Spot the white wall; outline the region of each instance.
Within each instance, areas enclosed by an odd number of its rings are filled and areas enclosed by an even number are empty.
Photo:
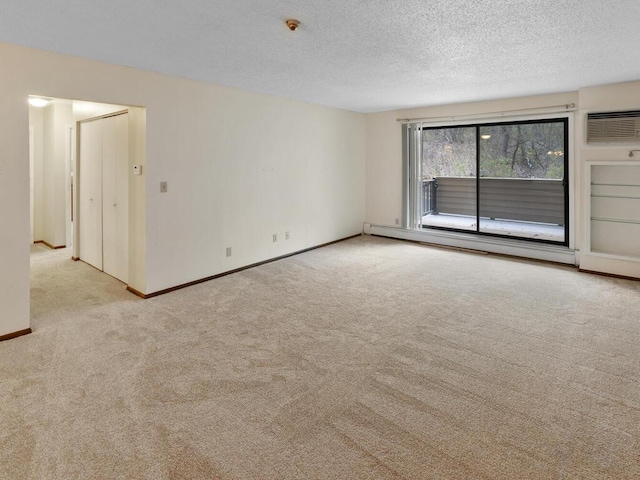
[[[55,100],[45,107],[43,113],[43,161],[42,178],[43,188],[42,192],[43,220],[42,240],[55,247],[66,246],[66,213],[67,195],[66,186],[67,156],[66,145],[67,139],[66,127],[72,124],[72,108],[70,102]]]
[[[129,214],[129,286],[140,292],[147,292],[147,260],[146,251],[147,233],[146,210],[147,200],[146,196],[147,192],[146,173],[147,163],[146,146],[146,109],[139,107],[128,107],[129,125],[129,165],[140,165],[142,169],[142,175],[130,175],[129,180],[129,194],[128,198]]]
[[[364,115],[319,106],[70,57],[0,43],[0,85],[0,124],[3,134],[0,151],[0,217],[7,220],[0,236],[0,335],[28,327],[29,253],[28,94],[146,107],[146,115],[139,111],[139,122],[146,126],[146,145],[138,139],[131,148],[147,154],[142,176],[130,184],[130,198],[134,198],[136,226],[131,232],[130,245],[137,245],[136,262],[142,293],[149,293],[361,232],[365,214]],[[168,193],[160,194],[159,182],[168,181]],[[231,246],[234,254],[227,259],[224,248]],[[292,239],[284,241],[284,231],[289,231]],[[273,232],[279,235],[278,243],[272,243]]]
[[[22,93],[23,88],[11,82],[7,83],[4,78],[11,75],[11,68],[3,66],[0,70],[0,129],[2,136],[0,143],[0,216],[2,223],[0,230],[0,336],[29,329],[29,288],[30,214],[29,169],[29,138],[27,97]]]
[[[156,82],[148,86],[150,95],[164,96],[165,115],[159,115],[153,106],[147,105],[147,130],[165,140],[159,149],[159,142],[147,141],[148,169],[148,265],[147,290],[152,292],[358,233],[364,220],[364,120],[363,115],[261,95],[195,83],[178,95],[163,95],[164,88],[178,88]],[[160,193],[160,181],[168,181],[168,193]],[[225,258],[225,247],[232,247],[233,255]],[[274,233],[278,234],[278,243],[271,242]],[[285,231],[290,231],[290,240],[285,240]]]
[[[43,240],[43,192],[44,188],[43,177],[43,108],[29,106],[29,122],[34,132],[34,207],[34,241],[39,241]]]

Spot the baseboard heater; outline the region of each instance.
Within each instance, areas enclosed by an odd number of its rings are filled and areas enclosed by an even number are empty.
[[[485,238],[457,232],[433,231],[418,231],[364,223],[364,233],[366,234],[413,241],[500,254],[572,265],[577,265],[576,252],[564,246],[549,245],[499,238]]]

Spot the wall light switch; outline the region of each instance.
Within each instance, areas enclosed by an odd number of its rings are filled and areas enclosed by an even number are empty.
[[[136,175],[141,175],[142,173],[142,166],[140,165],[133,165],[133,174]]]
[[[160,192],[162,193],[166,193],[168,190],[168,186],[166,181],[164,181],[160,183]]]

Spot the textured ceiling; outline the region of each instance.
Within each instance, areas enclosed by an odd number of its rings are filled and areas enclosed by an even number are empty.
[[[363,112],[577,90],[584,86],[640,79],[640,0],[170,0],[3,0],[0,12],[0,41],[12,43],[179,76]],[[303,23],[297,32],[289,32],[283,21],[293,16]]]

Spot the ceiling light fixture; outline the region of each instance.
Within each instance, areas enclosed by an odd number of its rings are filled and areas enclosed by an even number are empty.
[[[293,19],[289,19],[285,22],[287,26],[291,31],[296,31],[299,27],[300,26],[300,22],[297,20]]]
[[[480,136],[482,139],[487,140],[491,138],[491,135],[489,134],[481,134]]]
[[[39,97],[29,97],[28,102],[31,106],[37,107],[41,108],[46,106],[50,103],[50,99]]]

